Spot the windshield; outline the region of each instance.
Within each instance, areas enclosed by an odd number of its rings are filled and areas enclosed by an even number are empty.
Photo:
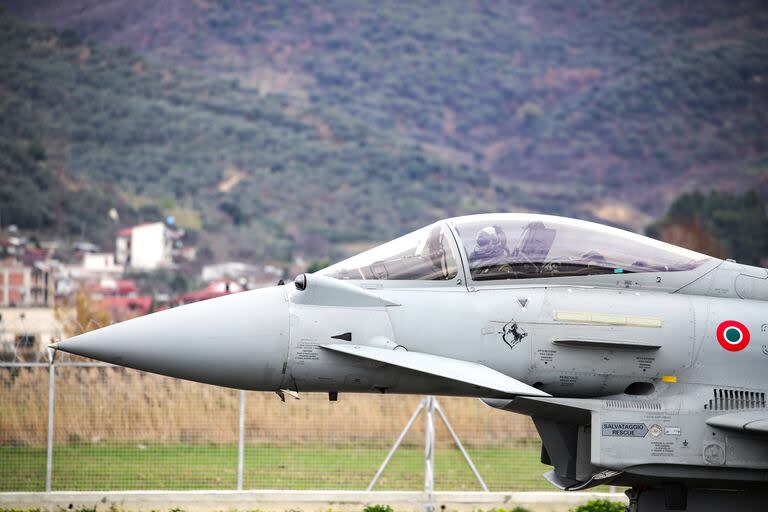
[[[667,272],[692,270],[710,259],[704,255],[629,232],[593,223],[557,217],[526,214],[508,214],[504,215],[485,215],[460,218],[453,221],[468,257],[473,280],[488,280],[555,277],[648,272]]]
[[[456,256],[452,236],[446,227],[440,223],[436,223],[342,261],[318,272],[320,274],[339,279],[368,280],[447,280],[455,278],[457,274]]]

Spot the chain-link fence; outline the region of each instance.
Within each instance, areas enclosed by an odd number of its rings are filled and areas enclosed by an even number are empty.
[[[184,381],[97,363],[64,360],[52,366],[45,362],[0,363],[0,491],[179,489],[305,489],[366,490],[419,404],[422,397],[387,395],[340,395],[338,401],[330,402],[327,394],[302,394],[298,400],[287,395],[283,403],[276,394],[239,391]],[[476,399],[440,398],[438,403],[490,491],[550,490],[541,476],[548,468],[539,462],[540,444],[530,419],[489,408]],[[375,484],[375,490],[422,490],[424,483],[426,413],[419,416]],[[482,490],[481,485],[438,414],[434,413],[434,481],[436,490]]]

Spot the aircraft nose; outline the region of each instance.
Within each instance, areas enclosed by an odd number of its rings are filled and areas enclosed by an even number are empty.
[[[217,385],[250,390],[279,390],[286,364],[289,340],[289,321],[288,304],[284,287],[272,287],[229,295],[179,307],[126,321],[80,335],[58,343],[55,349],[145,371]]]

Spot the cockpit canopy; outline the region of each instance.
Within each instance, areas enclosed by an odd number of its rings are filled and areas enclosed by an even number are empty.
[[[471,216],[449,221],[456,230],[467,257],[472,278],[477,281],[507,279],[539,278],[647,272],[668,272],[692,270],[708,260],[708,256],[622,230],[594,223],[559,217],[525,214]]]
[[[368,280],[449,280],[457,277],[460,252],[455,244],[458,239],[472,279],[478,281],[653,272],[671,272],[693,270],[712,258],[705,255],[629,232],[589,222],[559,217],[530,214],[489,214],[460,217],[431,225],[338,263],[321,271],[325,275],[341,279]]]
[[[457,259],[455,242],[452,234],[444,223],[438,222],[362,253],[324,269],[318,273],[340,279],[371,280],[450,280],[457,276]]]

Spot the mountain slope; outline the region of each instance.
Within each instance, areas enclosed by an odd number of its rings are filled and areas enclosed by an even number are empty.
[[[156,218],[163,213],[187,213],[206,232],[204,242],[221,256],[289,258],[295,253],[316,257],[329,254],[329,241],[384,239],[442,216],[473,211],[473,199],[491,207],[500,207],[485,172],[442,162],[425,154],[421,149],[366,127],[358,122],[313,106],[301,108],[276,95],[262,96],[256,91],[241,88],[236,81],[211,79],[148,62],[125,48],[112,48],[82,40],[74,33],[29,26],[2,12],[0,16],[0,110],[0,138],[20,148],[39,143],[58,180],[46,186],[92,191],[105,200],[83,204],[88,220],[105,218],[109,205],[134,217]],[[82,208],[58,212],[74,222],[83,214]],[[108,244],[109,226],[104,225],[101,240]],[[1,221],[5,224],[15,221],[6,214]],[[510,206],[524,207],[522,201]]]
[[[289,95],[293,104],[330,106],[420,145],[442,158],[482,166],[501,179],[515,182],[538,206],[572,209],[574,204],[597,209],[606,196],[648,213],[658,214],[681,192],[700,184],[737,190],[751,187],[757,178],[749,169],[768,155],[768,115],[768,6],[759,0],[703,0],[692,6],[659,0],[640,3],[623,0],[488,2],[378,2],[374,4],[341,0],[319,3],[302,0],[285,4],[225,0],[149,2],[121,0],[54,2],[50,0],[13,0],[6,2],[26,17],[67,27],[94,38],[128,46],[160,60],[182,64],[214,76],[237,77],[242,87]]]

